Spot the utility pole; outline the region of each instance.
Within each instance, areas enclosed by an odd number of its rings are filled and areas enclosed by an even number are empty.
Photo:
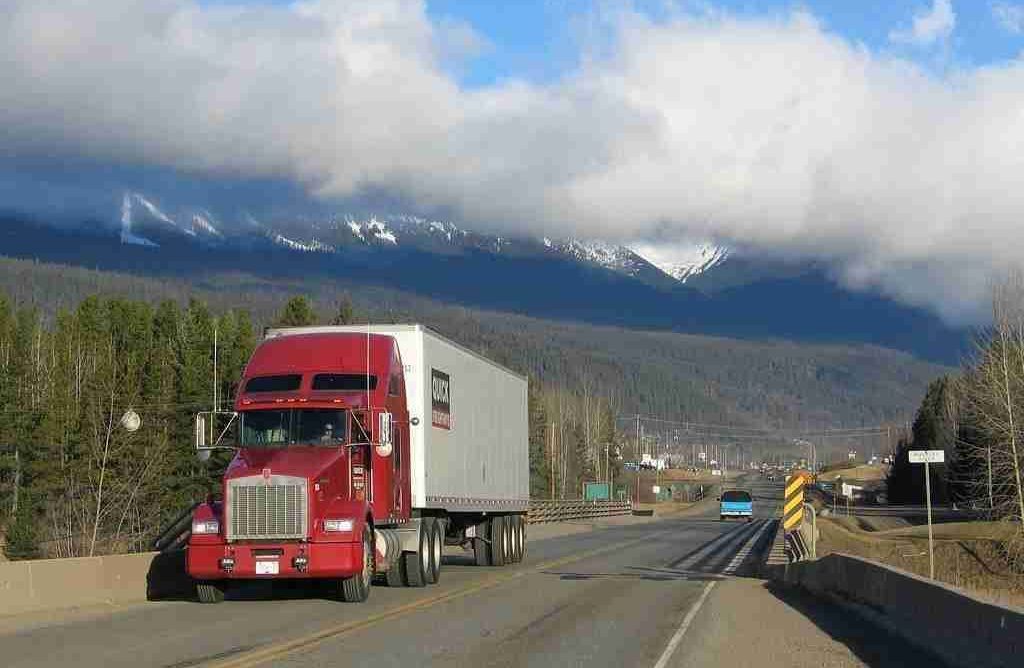
[[[554,428],[556,423],[552,423],[549,429],[549,448],[550,460],[549,473],[551,492],[550,499],[555,500],[556,475],[555,477],[555,453],[554,438],[555,432]]]
[[[988,488],[988,493],[990,504],[990,511],[994,509],[993,481],[992,476],[992,458],[991,445],[987,449],[987,466]]]
[[[640,496],[640,470],[639,465],[641,458],[641,431],[640,414],[636,413],[636,449],[635,453],[636,457],[636,478],[635,495],[636,503],[639,504]]]
[[[14,457],[15,464],[13,496],[12,501],[12,516],[16,515],[18,511],[19,497],[19,491],[21,478],[20,455],[18,446],[15,446]]]
[[[929,559],[930,579],[935,580],[934,569],[933,535],[932,524],[932,514],[930,484],[930,465],[928,460],[925,461],[926,497],[928,524],[929,554]]]

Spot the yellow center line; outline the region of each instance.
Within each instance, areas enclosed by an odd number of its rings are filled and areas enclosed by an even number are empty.
[[[521,577],[628,547],[666,533],[666,531],[659,531],[639,538],[617,543],[581,553],[541,563],[533,567],[496,576],[447,593],[421,599],[390,609],[363,619],[350,621],[297,638],[276,643],[241,654],[226,660],[201,664],[209,668],[246,668],[257,665],[314,647],[328,640],[336,638],[421,610],[430,606],[447,602],[494,587]]]

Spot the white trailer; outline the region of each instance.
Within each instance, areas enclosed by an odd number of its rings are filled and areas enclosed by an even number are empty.
[[[478,564],[499,565],[521,560],[525,542],[525,514],[529,506],[528,379],[446,338],[421,324],[401,325],[361,325],[300,327],[266,331],[266,337],[296,334],[329,333],[360,333],[391,336],[397,343],[404,371],[410,426],[410,487],[415,526],[422,517],[444,522],[447,544],[472,544]],[[405,548],[409,539],[407,534],[401,538]]]
[[[411,493],[413,508],[443,510],[449,512],[521,512],[527,509],[529,498],[527,379],[520,375],[444,337],[424,326],[416,324],[359,326],[332,329],[392,336],[397,341],[403,365],[410,416],[420,420],[410,431]]]

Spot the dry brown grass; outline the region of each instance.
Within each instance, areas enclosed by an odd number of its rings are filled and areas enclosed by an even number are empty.
[[[974,595],[992,602],[1024,608],[1024,577],[1011,573],[999,552],[997,541],[964,537],[955,538],[955,528],[950,536],[935,539],[935,558],[936,578],[943,582],[969,591]],[[831,553],[842,552],[884,563],[924,577],[928,576],[928,548],[926,527],[923,538],[915,534],[918,528],[872,533],[861,528],[856,517],[838,517],[834,518],[818,518],[820,537],[817,548],[819,558]],[[958,531],[966,536],[968,531],[962,527]]]
[[[839,469],[822,473],[817,478],[822,481],[834,481],[840,477],[845,481],[858,482],[856,481],[869,482],[885,480],[888,470],[888,466],[884,465],[861,465],[859,466],[843,469]]]

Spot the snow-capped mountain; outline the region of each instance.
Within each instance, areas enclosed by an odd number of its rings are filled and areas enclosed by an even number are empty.
[[[199,240],[210,241],[224,239],[224,235],[218,228],[213,215],[208,211],[201,209],[183,213],[179,216],[167,213],[151,199],[139,192],[127,192],[123,194],[120,210],[120,232],[122,243],[134,245],[153,246],[160,246],[162,241],[183,236]]]
[[[835,282],[827,267],[702,244],[649,247],[569,238],[508,237],[468,230],[454,223],[403,215],[254,217],[242,212],[234,216],[194,206],[175,206],[162,199],[130,191],[118,196],[117,229],[84,221],[81,227],[51,226],[12,216],[0,228],[0,255],[159,276],[208,275],[225,272],[257,275],[269,281],[309,284],[311,291],[330,285],[376,286],[480,308],[533,316],[741,338],[783,338],[867,343],[911,351],[935,359],[952,360],[964,338],[930,313],[869,291],[854,291]]]
[[[690,279],[705,273],[726,261],[730,254],[728,248],[709,243],[694,243],[692,244],[673,244],[669,246],[638,245],[633,247],[637,254],[644,258],[663,272],[684,284]]]
[[[708,244],[678,245],[668,249],[644,245],[629,246],[601,241],[572,238],[513,238],[467,230],[450,221],[434,220],[406,214],[358,217],[350,214],[325,217],[296,216],[269,221],[258,221],[249,214],[236,224],[221,223],[208,209],[194,208],[170,211],[161,208],[154,199],[138,192],[128,192],[123,195],[120,215],[122,244],[153,246],[190,239],[199,243],[217,245],[259,241],[298,252],[337,253],[360,249],[423,251],[447,255],[471,252],[513,255],[517,257],[548,257],[608,270],[661,287],[681,283],[722,263],[729,256],[726,249]]]

